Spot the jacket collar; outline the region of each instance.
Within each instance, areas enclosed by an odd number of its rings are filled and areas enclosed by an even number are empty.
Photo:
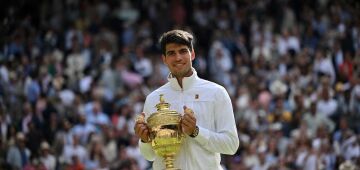
[[[168,80],[169,82],[171,87],[175,90],[179,91],[186,90],[190,89],[198,78],[196,70],[193,67],[192,70],[193,74],[192,75],[188,77],[184,77],[182,81],[183,88],[182,89],[178,82],[176,78],[175,78],[170,72],[168,76]]]

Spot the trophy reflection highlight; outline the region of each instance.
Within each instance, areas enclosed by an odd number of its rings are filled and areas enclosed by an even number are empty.
[[[151,114],[147,121],[148,125],[150,128],[150,137],[152,141],[151,144],[156,154],[164,158],[164,162],[167,170],[175,170],[174,163],[174,158],[175,154],[179,151],[184,137],[183,133],[182,133],[180,125],[181,115],[174,110],[170,110],[170,104],[165,102],[163,95],[164,94],[160,94],[160,102],[156,106],[157,112]]]

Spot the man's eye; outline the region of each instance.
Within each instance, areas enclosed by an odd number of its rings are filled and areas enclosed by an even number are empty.
[[[181,49],[180,54],[182,54],[182,55],[187,53],[189,51],[185,49],[183,50],[182,51]]]
[[[167,56],[173,56],[175,53],[176,52],[167,52]]]

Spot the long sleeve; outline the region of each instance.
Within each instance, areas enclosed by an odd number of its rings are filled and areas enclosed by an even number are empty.
[[[145,157],[144,158],[150,161],[154,161],[155,159],[155,155],[156,157],[155,153],[152,148],[150,143],[144,143],[140,141],[142,140],[139,140],[139,146],[141,154]],[[150,111],[151,113],[149,102],[147,100],[149,99],[146,99],[144,106],[143,112],[145,113],[145,118],[146,118],[151,114]]]
[[[215,132],[209,130],[199,126],[199,135],[194,139],[198,142],[208,150],[213,152],[225,154],[234,154],[237,150],[239,145],[239,141],[236,128],[234,117],[233,110],[230,98],[223,87],[216,96],[218,100],[214,104]]]
[[[155,153],[152,148],[150,143],[144,143],[140,141],[142,140],[139,140],[139,146],[141,154],[145,157],[144,158],[150,161],[154,161],[155,159]]]

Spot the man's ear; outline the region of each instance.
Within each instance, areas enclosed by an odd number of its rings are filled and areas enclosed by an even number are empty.
[[[195,53],[194,48],[191,53],[191,60],[192,62],[195,58]]]
[[[163,54],[161,55],[163,63],[166,65],[167,65],[166,60],[165,54],[164,56]]]

